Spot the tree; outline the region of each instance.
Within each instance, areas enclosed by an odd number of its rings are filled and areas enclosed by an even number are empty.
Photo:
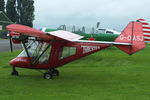
[[[4,0],[0,0],[0,11],[3,11],[4,13],[5,7],[5,1]]]
[[[26,25],[32,27],[33,27],[34,13],[34,1],[32,0],[17,0],[17,7],[18,17],[18,21],[16,21],[20,24]]]
[[[17,22],[18,14],[17,15],[16,4],[16,0],[7,0],[6,9],[6,14],[11,21],[16,22]]]

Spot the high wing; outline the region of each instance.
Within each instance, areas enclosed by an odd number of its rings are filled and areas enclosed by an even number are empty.
[[[68,41],[77,40],[82,38],[84,37],[77,34],[66,31],[58,31],[48,32],[48,33],[40,31],[41,30],[34,29],[30,27],[22,25],[16,24],[10,24],[12,25],[8,25],[6,28],[8,31],[20,33],[21,35],[25,35],[39,38],[49,40],[53,40],[51,39],[57,38]]]
[[[10,25],[9,25],[5,28],[9,31],[19,33],[22,35],[32,36],[35,37],[45,39],[52,39],[54,38],[48,35],[47,34],[47,33],[41,31],[36,29],[34,29],[30,27],[22,25],[16,24],[12,24]]]
[[[34,29],[30,27],[22,25],[16,24],[12,24],[10,25],[9,25],[5,28],[9,31],[16,32],[22,34],[20,35],[25,35],[39,38],[49,40],[53,40],[51,39],[57,38],[71,42],[79,42],[94,43],[109,44],[113,44],[111,45],[115,44],[126,45],[131,45],[131,43],[126,43],[116,42],[112,42],[96,41],[84,40],[79,40],[84,37],[83,36],[70,32],[61,30],[57,31],[49,32],[48,33],[40,31],[41,30]]]

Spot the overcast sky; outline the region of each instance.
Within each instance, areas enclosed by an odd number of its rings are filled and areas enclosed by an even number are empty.
[[[91,27],[96,26],[96,22],[99,21],[101,22],[101,28],[106,28],[115,29],[119,31],[120,31],[127,25],[129,21],[131,21],[135,20],[139,18],[143,18],[149,21],[150,23],[150,0],[35,0],[35,14],[34,27],[37,28],[45,27],[50,28],[56,28],[60,25],[62,24],[82,26],[86,26]]]

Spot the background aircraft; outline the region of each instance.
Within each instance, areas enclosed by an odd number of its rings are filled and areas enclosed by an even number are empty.
[[[142,19],[138,19],[137,22],[141,22],[142,24],[144,36],[144,39],[146,43],[150,43],[150,26],[149,22],[148,24],[146,20]]]
[[[119,36],[121,32],[118,32],[114,30],[110,29],[105,29],[99,28],[99,24],[96,25],[98,26],[94,28],[93,26],[93,28],[79,27],[72,25],[73,26],[69,25],[62,25],[56,29],[54,29],[42,28],[41,31],[46,32],[56,31],[59,30],[63,30],[71,32],[84,36],[83,40],[90,40],[105,41],[115,41],[115,39]],[[144,31],[144,38],[146,43],[150,43],[150,34],[149,30],[150,32],[149,27],[150,27],[149,23],[148,23],[143,19],[139,19],[136,21],[143,23],[142,26],[144,28],[143,33]]]

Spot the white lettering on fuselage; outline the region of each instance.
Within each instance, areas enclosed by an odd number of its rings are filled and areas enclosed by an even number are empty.
[[[26,59],[22,59],[18,58],[17,60],[16,58],[16,61],[21,62],[26,62],[27,60]]]
[[[92,51],[94,51],[100,49],[100,47],[98,46],[81,46],[83,49],[83,54],[88,53]]]
[[[135,36],[127,35],[129,36],[120,35],[119,39],[120,37],[120,40],[125,40],[132,41],[130,40],[137,41],[143,41],[144,39],[144,37],[142,36]]]

